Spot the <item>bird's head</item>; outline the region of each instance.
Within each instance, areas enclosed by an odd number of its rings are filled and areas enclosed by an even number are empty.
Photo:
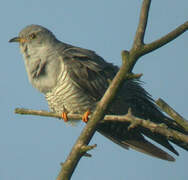
[[[54,42],[57,42],[57,40],[55,36],[54,36],[52,32],[45,28],[39,25],[30,25],[28,26],[27,26],[23,29],[20,32],[18,36],[19,37],[15,37],[9,40],[9,42],[17,42],[21,45],[20,46],[22,53],[24,53],[26,49],[26,47],[30,49],[35,50],[38,48],[49,46],[55,44]]]
[[[57,78],[59,70],[59,61],[57,61],[56,51],[56,47],[57,47],[62,44],[55,38],[55,37],[52,32],[45,28],[41,26],[37,25],[30,25],[21,30],[18,36],[9,40],[9,42],[15,42],[19,43],[21,51],[24,57],[24,59],[26,70],[28,74],[29,80],[33,85],[35,87],[40,91],[44,93],[48,92],[56,83]]]

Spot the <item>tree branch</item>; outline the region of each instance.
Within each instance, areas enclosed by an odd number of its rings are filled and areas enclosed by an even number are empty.
[[[165,112],[177,122],[177,124],[179,124],[181,126],[188,132],[188,121],[186,120],[178,113],[163,100],[159,98],[156,102],[157,105]]]
[[[182,34],[187,30],[188,30],[188,21],[178,27],[174,30],[161,38],[151,43],[147,44],[145,44],[140,52],[142,56],[143,55],[149,53],[165,45],[171,41],[175,39]]]
[[[146,128],[153,132],[156,132],[162,135],[168,137],[166,138],[170,140],[172,138],[176,140],[188,143],[188,136],[181,133],[177,131],[171,129],[166,126],[167,125],[161,124],[157,124],[150,121],[135,117],[134,114],[133,116],[130,109],[129,112],[125,115],[121,116],[115,115],[106,115],[100,123],[104,123],[106,121],[113,121],[125,123],[130,123],[129,128],[130,129],[140,126],[144,128]],[[53,117],[60,118],[62,117],[60,113],[54,113],[46,111],[42,111],[32,110],[20,108],[16,108],[15,111],[15,113],[25,115],[35,115],[47,117]],[[68,119],[71,120],[80,120],[82,117],[82,115],[80,114],[67,114]],[[84,148],[84,152],[85,152],[97,146],[94,145],[92,146],[81,146],[81,151],[82,153]],[[188,123],[188,122],[186,122],[187,124],[186,124],[188,128]]]
[[[141,9],[139,22],[136,33],[133,45],[133,48],[136,49],[138,47],[142,46],[143,44],[145,32],[147,24],[149,11],[151,2],[151,0],[144,0],[142,4],[142,8]]]

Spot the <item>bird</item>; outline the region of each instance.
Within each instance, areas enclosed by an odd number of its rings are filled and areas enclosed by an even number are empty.
[[[9,42],[18,42],[20,47],[29,81],[39,92],[43,93],[48,103],[49,107],[52,112],[65,113],[71,113],[84,114],[86,111],[92,113],[100,100],[119,69],[119,67],[106,61],[94,52],[94,51],[71,45],[60,41],[56,37],[50,30],[40,25],[31,24],[22,29],[17,37],[10,39]],[[179,155],[178,151],[173,147],[172,143],[188,151],[188,145],[172,138],[169,140],[164,136],[156,132],[152,132],[146,128],[138,127],[128,129],[130,124],[126,122],[108,121],[97,124],[97,131],[115,143],[126,149],[132,148],[133,149],[151,156],[164,160],[171,161],[175,161],[174,157],[148,140],[150,139],[166,148],[174,154]],[[166,116],[155,104],[153,99],[149,93],[144,89],[140,80],[132,79],[128,79],[123,82],[114,99],[105,112],[105,114],[126,115],[130,107],[133,115],[140,118],[146,119],[158,124],[162,123],[168,126],[168,127],[181,133],[188,134],[185,130],[172,119]]]

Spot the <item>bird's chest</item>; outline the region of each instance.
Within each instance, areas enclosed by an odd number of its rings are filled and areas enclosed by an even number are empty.
[[[89,109],[89,110],[93,110],[96,106],[97,101],[96,103],[88,94],[85,93],[83,89],[75,85],[75,84],[71,79],[69,76],[68,72],[66,71],[65,67],[62,66],[62,70],[63,70],[58,79],[58,83],[57,83],[56,87],[53,88],[53,90],[47,93],[46,94],[46,98],[48,102],[50,109],[53,111],[63,113],[61,112],[76,113],[83,113]]]

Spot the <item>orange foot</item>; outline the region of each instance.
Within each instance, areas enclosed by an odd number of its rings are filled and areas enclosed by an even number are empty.
[[[88,122],[88,117],[91,112],[89,111],[91,110],[87,110],[82,117],[82,121],[86,123]]]
[[[68,120],[67,113],[65,112],[63,112],[61,116],[64,121],[64,122],[68,122]]]

